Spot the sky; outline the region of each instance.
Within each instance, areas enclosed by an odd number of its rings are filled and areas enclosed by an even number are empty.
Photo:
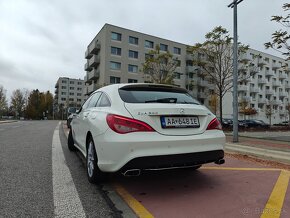
[[[14,89],[26,89],[30,90],[37,89],[54,93],[56,81],[59,77],[84,78],[85,74],[84,65],[86,61],[84,57],[87,46],[104,25],[106,23],[186,44],[192,45],[204,41],[204,35],[215,27],[220,25],[228,29],[231,35],[233,31],[233,10],[227,7],[233,0],[0,0],[0,83],[7,92],[8,101]],[[277,23],[270,21],[272,15],[283,15],[282,6],[287,0],[245,0],[238,5],[238,33],[239,41],[250,46],[251,48],[279,56],[279,53],[264,49],[264,43],[270,41],[272,32],[281,28]]]

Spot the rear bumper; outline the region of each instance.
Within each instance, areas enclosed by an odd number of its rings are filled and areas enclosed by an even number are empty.
[[[158,169],[162,168],[183,167],[192,166],[204,164],[214,162],[224,158],[224,151],[222,150],[214,150],[216,151],[211,151],[201,152],[182,154],[168,155],[154,156],[140,157],[133,159],[127,163],[124,167],[122,167],[121,171],[125,171],[131,169]]]

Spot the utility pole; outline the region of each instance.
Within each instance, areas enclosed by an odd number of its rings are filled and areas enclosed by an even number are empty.
[[[234,40],[233,47],[233,143],[238,142],[238,95],[237,91],[238,79],[238,56],[237,35],[237,5],[243,1],[244,0],[234,0],[230,5],[229,3],[228,7],[233,8],[233,24],[234,28],[233,33],[233,42]]]

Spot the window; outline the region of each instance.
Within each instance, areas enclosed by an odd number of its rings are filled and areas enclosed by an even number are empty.
[[[69,95],[74,95],[74,93],[70,92]]]
[[[70,81],[70,84],[74,84],[74,81]]]
[[[151,41],[145,40],[145,47],[148,48],[153,48],[154,47],[154,43]]]
[[[66,92],[61,92],[61,95],[66,95]]]
[[[154,56],[153,54],[145,54],[145,60],[155,57]]]
[[[62,80],[62,83],[66,84],[68,82],[66,80]]]
[[[77,99],[77,102],[81,102],[81,99]]]
[[[73,98],[69,98],[69,101],[74,101],[74,99]]]
[[[110,107],[111,105],[110,101],[106,94],[103,93],[97,105],[99,107]]]
[[[131,44],[138,45],[138,38],[137,37],[129,36],[129,43]]]
[[[115,47],[111,47],[111,54],[115,55],[119,55],[120,57],[121,53],[121,48]]]
[[[138,81],[139,80],[133,79],[128,79],[128,83],[137,83]]]
[[[63,89],[64,89],[68,88],[65,86],[60,87]]]
[[[181,49],[180,48],[174,47],[173,50],[174,55],[175,54],[179,54],[180,56],[181,52]]]
[[[115,84],[120,83],[120,77],[118,77],[110,76],[110,82],[111,84]]]
[[[110,69],[116,70],[120,70],[121,68],[121,63],[119,62],[115,62],[111,61],[110,64]]]
[[[168,45],[162,44],[160,44],[160,51],[168,51]]]
[[[77,88],[78,91],[81,91],[83,89],[81,88]]]
[[[178,68],[179,66],[180,68],[181,62],[180,60],[179,60],[175,60]]]
[[[138,59],[138,52],[136,51],[129,50],[129,57],[131,58]]]
[[[174,78],[177,79],[181,79],[181,73],[175,72],[174,73]]]
[[[81,85],[82,85],[82,82],[79,82],[76,84]]]
[[[95,107],[97,104],[98,100],[100,97],[102,93],[100,92],[96,92],[98,93],[93,94],[93,96],[92,96],[90,101],[88,105],[88,108]]]
[[[74,90],[74,87],[71,87],[68,89],[73,90]]]
[[[112,40],[121,41],[121,36],[123,36],[119,33],[113,32],[111,34],[111,38]]]
[[[66,101],[66,98],[61,98],[62,101]]]
[[[137,73],[138,71],[138,66],[136,65],[130,65],[129,63],[128,68],[128,72],[130,72]]]
[[[82,94],[81,93],[77,93],[77,96],[81,96]]]

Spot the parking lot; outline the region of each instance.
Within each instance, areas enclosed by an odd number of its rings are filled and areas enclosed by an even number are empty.
[[[188,170],[173,170],[165,172],[147,172],[139,177],[118,177],[118,180],[114,181],[116,190],[131,207],[139,217],[290,217],[290,189],[287,190],[290,175],[289,171],[269,167],[256,164],[252,162],[237,159],[227,156],[225,165],[219,166],[211,164],[207,165],[196,171]]]

